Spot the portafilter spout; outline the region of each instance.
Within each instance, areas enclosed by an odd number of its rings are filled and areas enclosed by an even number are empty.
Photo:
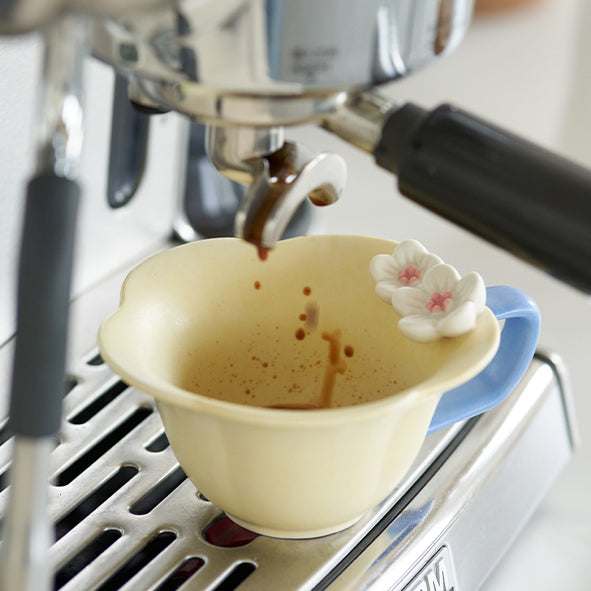
[[[284,142],[283,127],[259,128],[232,126],[228,127],[209,127],[207,137],[207,152],[211,161],[221,173],[235,181],[249,184],[249,188],[235,217],[234,235],[256,245],[261,258],[266,258],[267,251],[276,245],[299,206],[307,197],[315,205],[322,206],[334,203],[339,197],[346,183],[346,167],[344,159],[337,154],[325,153],[316,154],[299,143]]]

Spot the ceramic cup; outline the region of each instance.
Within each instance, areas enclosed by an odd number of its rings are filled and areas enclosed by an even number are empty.
[[[417,343],[399,333],[397,313],[377,297],[368,264],[377,253],[391,254],[396,242],[359,236],[310,236],[284,241],[262,262],[251,245],[235,239],[213,239],[184,245],[153,256],[131,271],[123,286],[121,306],[101,327],[99,341],[102,357],[126,382],[155,397],[170,444],[184,471],[202,493],[239,524],[258,533],[287,538],[315,537],[338,531],[354,523],[393,490],[415,459],[427,433],[487,410],[505,398],[517,383],[533,356],[539,329],[539,314],[534,303],[522,292],[508,287],[488,288],[487,307],[469,334],[428,343]],[[333,382],[331,408],[310,409],[318,404],[327,380]],[[331,346],[342,371],[326,377]],[[497,318],[506,318],[501,334]]]

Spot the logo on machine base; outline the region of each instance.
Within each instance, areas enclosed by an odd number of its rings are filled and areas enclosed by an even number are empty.
[[[411,583],[404,588],[404,591],[456,591],[454,570],[449,549],[444,545],[422,570],[415,575]]]

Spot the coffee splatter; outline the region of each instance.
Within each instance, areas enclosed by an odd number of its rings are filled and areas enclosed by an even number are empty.
[[[261,261],[265,261],[268,259],[269,253],[269,249],[262,246],[257,246],[257,251],[258,257]]]
[[[261,288],[261,284],[260,281],[255,281],[254,286],[256,290],[259,290]]]
[[[309,286],[305,286],[303,289],[303,293],[305,296],[309,296],[312,292],[311,288]]]
[[[305,330],[302,328],[298,328],[295,333],[295,336],[297,340],[302,340],[305,338],[306,334]]]
[[[350,345],[346,345],[344,348],[344,353],[346,357],[353,357],[354,353],[354,350],[352,346]]]

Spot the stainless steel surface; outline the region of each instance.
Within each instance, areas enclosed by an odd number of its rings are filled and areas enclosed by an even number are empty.
[[[83,62],[88,50],[89,25],[84,17],[71,15],[57,20],[52,23],[43,30],[45,50],[43,68],[43,76],[40,86],[40,99],[38,107],[39,121],[37,159],[37,171],[42,172],[52,172],[58,176],[73,179],[78,177],[84,133],[82,96],[83,82]]]
[[[98,5],[88,0],[54,0],[50,3],[36,0],[18,0],[3,18],[2,30],[15,32],[36,28],[65,10],[87,11],[95,17],[94,54],[138,81],[138,87],[157,104],[197,117],[225,122],[267,124],[305,121],[333,109],[342,90],[370,86],[405,75],[456,47],[464,35],[472,14],[473,0],[402,0],[385,2],[348,0],[306,1],[212,0],[203,1],[137,0],[125,4],[103,0]],[[350,32],[355,30],[355,43],[351,42]]]
[[[48,550],[52,543],[52,528],[48,513],[48,461],[55,442],[52,438],[35,439],[16,437],[13,442],[13,468],[9,472],[11,491],[8,501],[2,529],[2,545],[0,549],[0,589],[16,591],[47,591],[51,588],[52,570],[48,556]]]
[[[360,3],[355,0],[332,0],[321,3],[308,0],[298,2],[280,1],[263,3],[256,0],[196,1],[187,0],[140,11],[131,9],[125,14],[111,14],[110,20],[96,21],[94,52],[100,58],[138,79],[144,93],[165,106],[194,117],[223,122],[267,125],[302,122],[332,110],[340,100],[340,91],[369,86],[399,77],[420,67],[457,46],[467,29],[472,13],[472,0],[432,0]],[[354,30],[356,39],[352,44],[350,32]]]
[[[358,94],[351,95],[345,103],[335,113],[324,120],[323,127],[340,137],[349,143],[369,153],[373,153],[381,137],[382,130],[385,120],[395,107],[395,102],[373,91],[364,91]]]
[[[68,11],[85,11],[91,13],[97,12],[96,0],[5,0],[0,7],[0,34],[25,33],[43,27],[52,20]],[[132,0],[122,3],[118,0],[101,0],[101,13],[106,14],[120,14],[122,10],[137,9],[145,9],[157,4],[169,3],[169,0]]]
[[[150,110],[153,114],[165,112],[158,103],[155,102],[144,94],[139,87],[136,81],[133,78],[128,81],[128,97],[131,102],[135,104]]]
[[[255,166],[254,160],[272,154],[283,147],[285,138],[284,127],[261,128],[238,126],[225,127],[219,126],[207,126],[206,137],[206,149],[208,158],[220,173],[234,181],[244,183],[251,183],[255,174],[254,170]]]
[[[293,2],[282,0],[264,3],[257,0],[133,0],[124,4],[113,0],[101,0],[99,5],[91,0],[14,0],[6,4],[0,31],[20,32],[37,28],[67,10],[80,10],[96,15],[95,53],[104,60],[139,77],[169,84],[182,81],[196,82],[221,94],[228,92],[279,94],[300,94],[303,87],[312,90],[372,85],[404,75],[454,48],[462,38],[472,14],[473,0],[401,0],[359,2],[355,0],[327,0],[320,4],[311,0]],[[349,41],[352,29],[356,32],[354,44]],[[186,99],[178,95],[179,107]],[[195,89],[184,87],[191,94]]]
[[[404,591],[429,591],[437,589],[444,591],[451,591],[457,588],[455,573],[450,551],[447,546],[442,546],[438,552],[429,561],[414,577],[413,580]]]
[[[116,307],[125,272],[120,272],[76,300],[72,306],[70,351],[68,367],[68,392],[64,400],[65,418],[58,445],[51,453],[49,464],[53,482],[50,488],[50,518],[56,524],[59,538],[51,550],[50,558],[62,589],[165,589],[174,576],[183,577],[181,565],[192,575],[184,588],[213,590],[225,580],[228,589],[244,576],[240,589],[276,589],[279,581],[284,589],[334,589],[390,588],[435,554],[445,527],[455,527],[454,514],[471,529],[448,538],[460,591],[474,589],[466,582],[464,570],[484,562],[472,558],[462,562],[456,547],[472,547],[481,523],[498,522],[517,485],[532,483],[517,499],[516,508],[508,507],[508,521],[524,503],[535,505],[572,450],[556,376],[548,364],[535,360],[517,391],[502,405],[489,413],[461,440],[464,423],[430,437],[404,483],[385,501],[346,532],[314,540],[284,541],[260,536],[243,546],[227,548],[213,546],[202,533],[220,514],[219,510],[201,497],[189,481],[185,480],[171,451],[162,437],[163,428],[151,398],[123,384],[96,356],[96,334],[100,321]],[[12,442],[8,439],[0,448],[0,474],[5,474],[11,460]],[[457,446],[435,475],[428,475],[439,454]],[[341,561],[352,559],[352,564],[330,584],[331,573]],[[0,368],[12,349],[11,342],[0,350]],[[7,489],[0,493],[0,512],[6,511]],[[426,474],[431,477],[416,490],[411,487]],[[553,455],[544,455],[549,446],[556,445]],[[542,482],[535,495],[529,490]],[[497,483],[490,493],[488,482]]]

